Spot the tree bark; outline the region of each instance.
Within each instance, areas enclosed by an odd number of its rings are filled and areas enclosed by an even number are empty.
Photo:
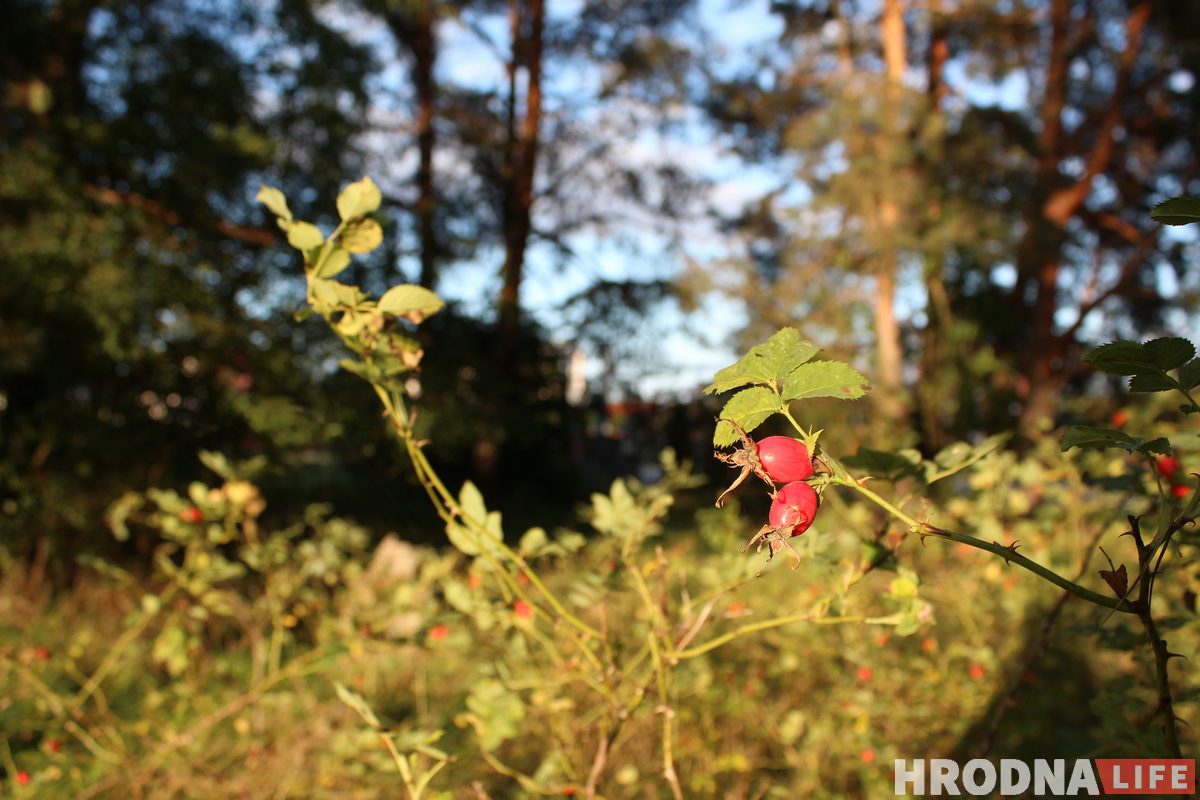
[[[436,18],[431,3],[427,1],[412,5],[406,5],[405,9],[389,15],[388,23],[395,39],[408,50],[411,60],[410,74],[417,100],[416,130],[419,159],[416,177],[418,196],[414,208],[417,224],[420,267],[419,283],[430,290],[435,288],[441,254],[435,223],[437,204],[435,189],[433,160],[436,139],[434,125],[437,87],[433,76],[437,57]]]
[[[924,276],[927,297],[925,329],[923,333],[920,361],[920,378],[916,392],[920,417],[923,445],[929,452],[936,452],[949,443],[946,433],[943,411],[947,404],[945,378],[950,351],[948,339],[953,327],[953,317],[949,295],[945,284],[941,255],[927,253],[925,257]],[[940,117],[947,90],[943,72],[950,53],[948,33],[940,0],[929,0],[928,9],[931,19],[930,39],[926,59],[928,82],[926,90],[926,105],[931,116]],[[937,188],[926,184],[925,191],[932,205],[926,220],[926,231],[940,223],[940,198]]]
[[[503,211],[505,254],[501,273],[502,283],[498,306],[498,348],[503,361],[509,361],[514,357],[520,322],[520,292],[525,263],[525,256],[532,225],[532,213],[541,117],[541,74],[543,50],[544,0],[509,0],[512,58],[509,69],[510,95],[509,141]],[[525,66],[526,84],[524,115],[517,123],[516,76],[519,57]]]
[[[875,320],[879,382],[882,389],[880,409],[888,418],[897,419],[906,414],[906,404],[903,399],[901,334],[894,307],[897,264],[896,248],[890,245],[900,220],[899,207],[890,189],[896,176],[890,165],[881,180],[880,225],[882,232],[880,243],[885,251],[880,256],[876,277]],[[899,106],[902,98],[902,80],[907,65],[906,36],[900,0],[885,0],[881,28],[887,83],[886,114],[886,136],[897,137],[901,135]]]
[[[1141,2],[1130,11],[1125,24],[1125,49],[1117,59],[1115,84],[1089,152],[1072,152],[1063,133],[1062,115],[1066,107],[1069,60],[1070,0],[1054,0],[1051,6],[1051,49],[1047,63],[1046,90],[1042,108],[1041,150],[1036,169],[1037,193],[1027,212],[1025,234],[1018,252],[1018,271],[1020,278],[1014,291],[1014,303],[1019,305],[1026,286],[1035,290],[1029,339],[1025,347],[1025,375],[1029,386],[1018,421],[1018,431],[1029,437],[1054,417],[1058,395],[1065,382],[1066,360],[1074,346],[1073,328],[1069,336],[1055,332],[1054,320],[1061,303],[1058,293],[1062,251],[1067,239],[1066,226],[1080,211],[1094,181],[1110,165],[1115,148],[1114,136],[1133,67],[1150,13],[1150,2]],[[1084,175],[1072,182],[1065,182],[1058,168],[1062,160],[1073,154],[1084,158]]]

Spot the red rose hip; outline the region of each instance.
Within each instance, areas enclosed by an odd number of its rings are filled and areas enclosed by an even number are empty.
[[[1157,471],[1165,478],[1171,480],[1175,474],[1179,469],[1180,465],[1177,459],[1171,456],[1159,456],[1156,461]]]
[[[811,457],[804,443],[797,439],[784,436],[769,436],[756,443],[758,456],[762,467],[772,480],[778,483],[787,483],[804,480],[812,476],[814,470]]]
[[[781,488],[772,503],[769,513],[769,523],[772,529],[778,530],[791,527],[791,536],[800,535],[810,527],[815,517],[818,505],[818,498],[814,490],[806,483],[798,481],[789,483]]]

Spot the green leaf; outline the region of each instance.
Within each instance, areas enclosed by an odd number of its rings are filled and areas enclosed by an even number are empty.
[[[782,397],[785,402],[802,399],[822,397],[833,397],[841,399],[856,399],[862,397],[868,389],[866,378],[859,372],[843,362],[827,361],[818,361],[797,366],[787,377],[783,387]]]
[[[390,288],[381,298],[378,304],[378,310],[396,317],[402,317],[417,324],[443,307],[444,303],[435,293],[425,288],[410,284],[404,284]]]
[[[378,222],[373,219],[364,219],[346,226],[339,240],[342,246],[351,253],[360,254],[371,252],[383,242],[383,232]]]
[[[747,384],[767,385],[776,388],[797,367],[812,359],[820,350],[817,346],[801,338],[799,332],[793,328],[784,328],[772,336],[769,340],[750,349],[738,362],[717,372],[711,385],[704,390],[705,394],[719,394]]]
[[[1125,340],[1115,342],[1103,345],[1093,350],[1084,357],[1084,362],[1092,365],[1105,372],[1118,375],[1132,375],[1145,370],[1150,365],[1141,345],[1136,342]]]
[[[376,730],[382,729],[381,723],[368,704],[362,697],[339,682],[334,682],[335,693],[341,702],[356,712],[368,726]]]
[[[504,742],[517,736],[520,731],[520,723],[525,718],[526,710],[520,696],[495,679],[485,678],[475,682],[467,699],[466,704],[474,719],[476,731],[480,737],[480,745],[486,751],[494,750]]]
[[[989,437],[974,447],[964,442],[954,443],[944,448],[935,455],[933,463],[926,463],[925,478],[928,484],[947,478],[969,467],[991,453],[999,449],[1010,437],[1011,433],[1001,433]]]
[[[323,244],[325,240],[323,235],[315,225],[307,222],[297,221],[290,224],[287,229],[287,238],[290,245],[301,251],[308,251]]]
[[[142,506],[142,497],[135,492],[130,491],[125,493],[108,507],[105,513],[106,523],[118,541],[127,541],[129,537],[129,531],[126,523],[128,518]]]
[[[1151,218],[1160,223],[1174,226],[1183,225],[1200,221],[1200,198],[1184,196],[1169,199],[1155,206],[1150,213]]]
[[[1144,351],[1156,366],[1165,371],[1174,370],[1184,365],[1195,356],[1195,349],[1191,342],[1186,339],[1175,337],[1167,337],[1148,341],[1143,346]]]
[[[1065,452],[1074,447],[1104,449],[1102,448],[1116,447],[1132,451],[1137,446],[1135,437],[1113,428],[1077,425],[1069,428],[1062,437],[1061,450]]]
[[[748,433],[753,430],[772,415],[783,409],[782,401],[776,392],[764,386],[754,386],[738,392],[727,402],[720,415],[721,419],[732,420]],[[731,426],[718,424],[714,437],[714,446],[724,447],[736,440],[736,435]]]
[[[340,247],[336,246],[322,257],[313,271],[314,277],[331,279],[345,269],[351,262],[349,253]]]
[[[1125,340],[1114,342],[1097,348],[1084,357],[1084,361],[1110,374],[1123,375],[1134,375],[1172,370],[1183,366],[1195,356],[1195,349],[1189,340],[1177,337],[1168,337],[1152,340],[1143,344]]]
[[[529,529],[522,536],[519,542],[518,549],[519,554],[526,557],[535,557],[543,552],[549,546],[549,540],[545,530],[540,527],[534,527]]]
[[[287,222],[292,222],[292,213],[288,207],[285,195],[279,189],[263,184],[256,195],[256,201],[264,205],[279,218]]]
[[[1071,426],[1063,436],[1061,446],[1063,452],[1075,447],[1096,449],[1117,448],[1132,452],[1170,454],[1171,450],[1169,441],[1162,437],[1151,440],[1133,436],[1112,428],[1087,426]]]
[[[344,221],[351,220],[373,212],[378,208],[381,202],[381,194],[379,189],[369,177],[364,178],[347,186],[338,196],[336,203],[340,218]]]
[[[1189,390],[1200,384],[1200,358],[1194,358],[1181,368],[1179,374],[1179,382],[1183,389]]]
[[[1178,388],[1177,382],[1172,378],[1153,372],[1148,372],[1132,376],[1129,386],[1129,392],[1156,392],[1173,390]]]
[[[499,556],[493,543],[503,541],[500,512],[487,512],[482,494],[472,482],[466,481],[460,491],[459,506],[462,521],[450,521],[446,527],[447,535],[453,545],[461,552],[470,556],[480,555],[485,548]]]
[[[383,377],[378,368],[373,365],[350,359],[343,359],[339,361],[339,366],[343,369],[356,375],[371,383],[378,383]]]
[[[323,314],[339,310],[356,308],[362,296],[356,287],[341,283],[336,281],[313,277],[310,281],[311,291],[314,307]]]
[[[1151,453],[1156,453],[1162,455],[1171,455],[1172,449],[1170,442],[1166,437],[1159,437],[1152,440],[1140,443],[1137,448],[1138,452]]]

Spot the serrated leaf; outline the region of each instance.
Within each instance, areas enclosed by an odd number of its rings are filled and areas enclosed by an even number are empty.
[[[862,397],[868,389],[866,378],[859,372],[843,362],[829,361],[817,361],[798,366],[787,376],[783,386],[782,397],[785,402],[822,397],[831,397],[850,400]]]
[[[325,240],[323,235],[316,226],[307,222],[297,221],[291,223],[287,229],[287,238],[290,245],[298,250],[307,251],[320,246]]]
[[[1084,358],[1085,362],[1111,374],[1142,377],[1135,389],[1131,384],[1131,391],[1161,391],[1176,388],[1173,383],[1165,383],[1158,374],[1184,366],[1195,354],[1195,348],[1188,340],[1177,337],[1165,337],[1141,344],[1130,341],[1120,341],[1107,344],[1095,349]]]
[[[1182,366],[1195,356],[1195,347],[1186,339],[1178,337],[1163,337],[1146,342],[1143,346],[1144,352],[1158,368],[1167,371],[1176,369]]]
[[[1178,388],[1177,382],[1172,378],[1153,372],[1136,374],[1130,379],[1129,392],[1151,392],[1170,391]]]
[[[383,240],[383,232],[381,226],[373,219],[363,219],[347,226],[338,240],[346,250],[355,254],[362,254],[370,252],[380,245]]]
[[[783,328],[764,343],[754,346],[738,362],[717,372],[711,385],[704,390],[705,394],[723,393],[747,384],[758,384],[777,388],[787,375],[797,367],[812,359],[820,350],[817,346],[800,337],[799,332],[793,328]]]
[[[783,406],[781,399],[773,390],[764,386],[754,386],[738,392],[725,405],[720,415],[722,419],[735,421],[748,434],[772,415],[782,410]],[[726,446],[735,439],[731,439],[723,444],[717,441],[716,436],[722,434],[723,426],[730,434],[734,433],[731,426],[718,424],[714,437],[714,444],[719,447]]]
[[[1200,384],[1200,358],[1194,358],[1180,369],[1178,377],[1181,385],[1185,390],[1189,390]]]
[[[1169,199],[1155,206],[1150,213],[1151,218],[1163,224],[1175,226],[1188,224],[1200,221],[1200,198],[1184,196]]]
[[[286,197],[279,189],[262,184],[256,196],[256,201],[266,206],[277,217],[287,222],[291,222],[292,214],[287,204]]]
[[[736,442],[739,438],[732,424],[726,419],[719,419],[714,430],[713,444],[716,449],[724,448],[730,446]]]
[[[1172,455],[1172,448],[1169,440],[1164,437],[1158,437],[1148,441],[1140,441],[1136,448],[1137,451],[1149,454],[1154,453],[1165,455]]]
[[[442,308],[445,304],[435,293],[423,287],[410,284],[404,284],[393,287],[383,294],[378,304],[379,310],[390,315],[407,319],[416,325]]]
[[[336,203],[340,217],[344,222],[373,212],[378,209],[382,199],[380,190],[368,176],[347,186],[338,196]]]
[[[1105,427],[1085,426],[1072,426],[1063,435],[1060,449],[1064,452],[1074,447],[1103,449],[1113,447],[1131,451],[1136,449],[1140,440],[1119,430]]]
[[[322,258],[313,271],[314,277],[329,279],[334,277],[349,266],[351,260],[348,252],[340,247],[335,247]]]
[[[1143,350],[1142,345],[1136,342],[1126,340],[1122,340],[1097,347],[1084,357],[1083,361],[1111,374],[1124,375],[1131,375],[1143,371],[1148,367],[1152,366]]]

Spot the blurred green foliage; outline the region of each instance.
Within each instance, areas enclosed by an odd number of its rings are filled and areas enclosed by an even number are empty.
[[[282,529],[262,525],[264,496],[223,458],[205,456],[218,482],[127,498],[114,505],[109,524],[152,554],[153,570],[138,578],[97,561],[69,591],[59,591],[7,555],[0,605],[0,692],[10,700],[0,712],[5,769],[29,772],[28,796],[196,796],[395,797],[399,787],[392,747],[418,775],[447,757],[427,796],[515,796],[574,787],[582,795],[598,753],[599,680],[632,710],[609,744],[597,787],[606,798],[663,794],[657,690],[639,681],[647,632],[654,626],[634,587],[641,575],[684,652],[704,650],[670,668],[676,768],[687,796],[872,797],[891,789],[891,759],[936,756],[1078,757],[1147,755],[1162,749],[1155,725],[1146,722],[1156,703],[1139,632],[1083,603],[1059,604],[1059,591],[978,551],[938,542],[919,546],[850,495],[828,493],[818,523],[796,542],[803,563],[794,572],[778,561],[758,580],[759,558],[738,551],[753,526],[737,505],[672,516],[659,533],[629,528],[629,519],[672,497],[627,480],[596,498],[581,520],[589,545],[570,533],[529,532],[520,546],[530,565],[580,619],[600,628],[629,674],[601,677],[578,656],[570,626],[555,624],[537,600],[525,607],[485,561],[387,539],[367,559],[364,530],[315,508]],[[947,517],[1063,571],[1097,587],[1096,543],[1119,562],[1132,558],[1117,509],[1151,511],[1153,476],[1114,450],[1063,455],[1050,441],[1023,457],[995,451],[939,486]],[[1173,651],[1200,657],[1193,561],[1173,558],[1159,602]],[[1193,670],[1175,673],[1181,716],[1194,718],[1200,693]],[[689,506],[695,490],[673,477],[676,505]],[[776,627],[769,620],[792,614],[806,618]],[[911,625],[896,624],[905,607],[915,610]],[[1194,753],[1194,734],[1185,728],[1185,747]]]

